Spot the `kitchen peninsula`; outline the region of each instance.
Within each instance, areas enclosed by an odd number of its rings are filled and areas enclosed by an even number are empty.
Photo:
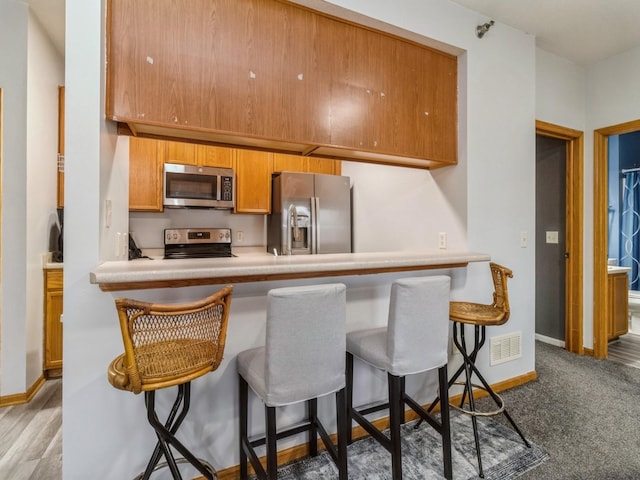
[[[464,267],[470,262],[490,261],[489,254],[468,252],[443,251],[383,252],[286,256],[275,256],[265,252],[261,254],[241,255],[232,258],[151,260],[143,259],[132,261],[116,261],[106,262],[95,268],[90,274],[91,283],[98,284],[103,291],[110,291],[203,285],[253,282],[339,276],[373,274]]]

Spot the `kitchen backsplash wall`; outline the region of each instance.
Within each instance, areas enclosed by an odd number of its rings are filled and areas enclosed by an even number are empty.
[[[237,246],[266,246],[266,215],[233,214],[229,211],[223,210],[197,209],[165,209],[163,213],[130,212],[129,219],[129,230],[139,248],[148,249],[164,248],[163,231],[168,228],[231,228],[233,235],[232,245]],[[245,240],[241,243],[236,242],[237,231],[243,231]]]

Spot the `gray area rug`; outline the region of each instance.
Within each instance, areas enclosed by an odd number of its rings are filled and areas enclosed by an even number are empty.
[[[489,480],[504,479],[513,479],[543,463],[549,456],[544,450],[534,444],[528,449],[514,431],[488,418],[479,417],[479,431],[485,479]],[[443,479],[442,446],[440,437],[434,429],[424,423],[418,430],[413,429],[415,421],[404,424],[402,432],[403,464],[403,479],[411,480]],[[349,480],[382,480],[391,479],[391,458],[388,452],[370,437],[366,437],[348,446],[348,460]],[[470,416],[451,411],[453,478],[457,480],[478,478],[476,455]],[[279,468],[278,478],[284,480],[320,480],[337,479],[337,468],[327,453],[322,451],[317,457],[300,460]]]

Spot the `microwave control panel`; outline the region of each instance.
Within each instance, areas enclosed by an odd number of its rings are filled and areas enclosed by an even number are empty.
[[[221,200],[226,201],[233,201],[233,176],[221,176]]]

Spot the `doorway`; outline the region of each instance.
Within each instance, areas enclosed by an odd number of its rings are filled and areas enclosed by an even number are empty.
[[[640,120],[628,122],[600,129],[594,131],[594,246],[593,289],[594,303],[593,324],[594,348],[593,354],[595,358],[603,359],[608,357],[608,339],[607,318],[608,306],[607,284],[608,232],[608,141],[610,136],[628,133],[640,130]]]
[[[565,142],[565,179],[564,184],[565,218],[564,235],[566,256],[564,262],[564,335],[565,350],[578,354],[584,354],[583,337],[583,293],[582,289],[583,265],[583,132],[536,120],[536,132],[538,136],[556,139]]]
[[[538,339],[541,335],[547,342],[565,346],[565,301],[566,223],[566,160],[567,148],[565,140],[536,134],[536,219],[535,254],[536,261],[535,298],[535,332]]]

